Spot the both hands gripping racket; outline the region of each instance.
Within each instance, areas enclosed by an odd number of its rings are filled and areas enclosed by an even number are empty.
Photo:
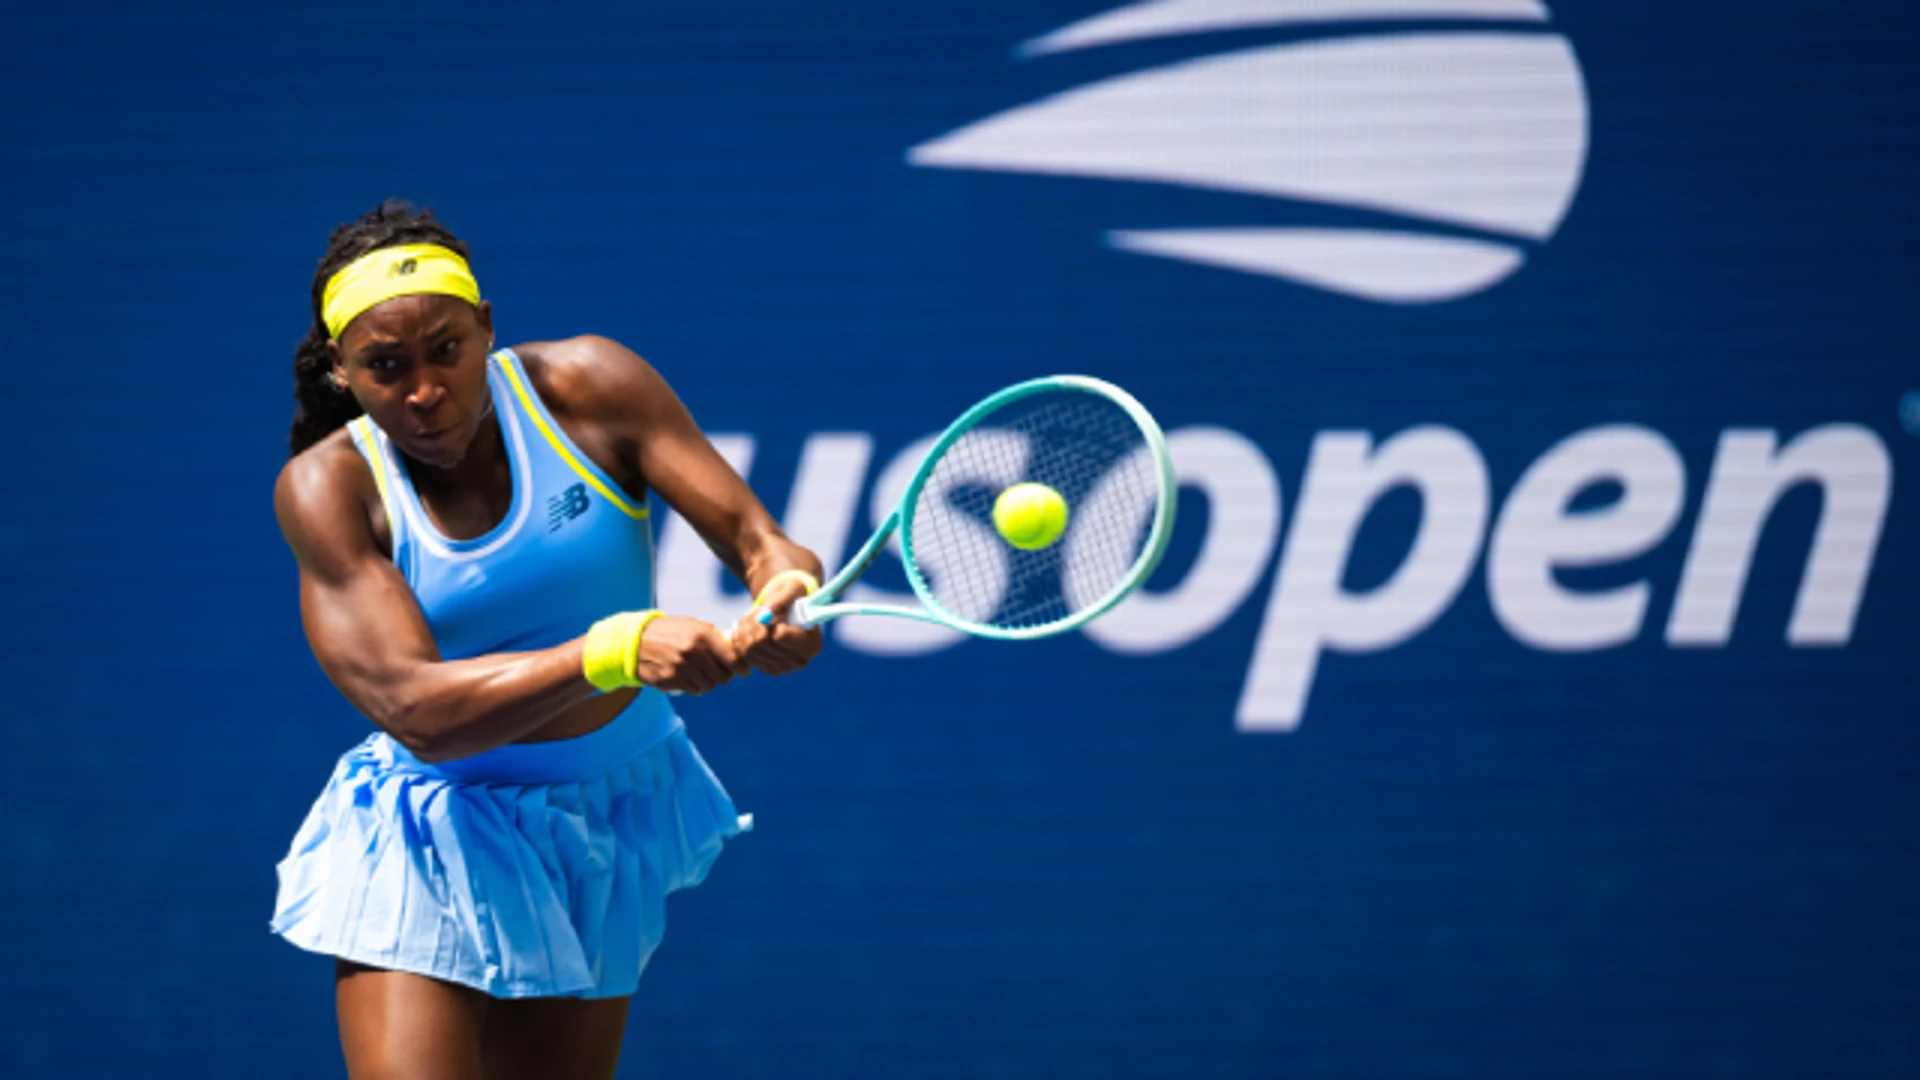
[[[1071,631],[1115,606],[1148,578],[1168,547],[1178,488],[1164,437],[1151,415],[1125,391],[1101,380],[1078,376],[1052,376],[1008,386],[968,409],[937,438],[895,508],[853,559],[814,594],[790,608],[788,623],[805,628],[851,614],[894,616],[941,624],[984,638],[1023,641]],[[1015,484],[1043,484],[1065,502],[1066,526],[1052,542],[1033,549],[1015,547],[996,530],[992,514],[997,497]],[[865,571],[897,532],[900,557],[919,607],[840,602],[840,595]]]

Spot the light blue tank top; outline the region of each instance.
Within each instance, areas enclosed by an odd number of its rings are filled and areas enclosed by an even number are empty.
[[[373,471],[390,526],[393,561],[417,598],[443,659],[452,660],[499,652],[537,650],[583,635],[595,621],[612,613],[653,607],[653,544],[647,506],[628,495],[571,441],[540,400],[516,355],[504,348],[488,358],[488,380],[512,475],[513,499],[502,521],[482,536],[461,540],[446,537],[432,524],[390,439],[365,415],[348,424],[354,443]],[[664,733],[675,721],[663,694],[648,689],[635,700]]]

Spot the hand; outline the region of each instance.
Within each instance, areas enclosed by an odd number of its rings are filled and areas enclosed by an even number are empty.
[[[661,615],[647,626],[641,638],[635,672],[644,684],[661,690],[691,694],[703,694],[751,670],[741,658],[726,634],[707,622],[684,616]]]
[[[731,643],[736,654],[752,668],[770,675],[784,675],[805,667],[823,648],[823,634],[819,627],[803,630],[790,625],[787,621],[791,606],[808,593],[802,581],[789,579],[776,584],[765,597],[764,609],[772,611],[772,618],[764,625],[758,620],[763,606],[757,606],[741,617],[731,632]]]

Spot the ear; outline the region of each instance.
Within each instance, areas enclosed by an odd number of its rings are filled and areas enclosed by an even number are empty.
[[[491,305],[489,301],[482,300],[476,306],[476,319],[480,332],[489,339],[489,351],[491,351],[494,337],[494,332],[491,317]]]
[[[337,340],[329,338],[324,346],[330,362],[331,370],[329,376],[336,386],[345,389],[347,376],[344,355]]]

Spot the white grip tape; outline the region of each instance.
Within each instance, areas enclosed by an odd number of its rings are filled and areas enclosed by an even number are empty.
[[[786,621],[789,625],[802,630],[809,630],[819,624],[811,617],[811,597],[802,597],[793,604],[789,609]]]

